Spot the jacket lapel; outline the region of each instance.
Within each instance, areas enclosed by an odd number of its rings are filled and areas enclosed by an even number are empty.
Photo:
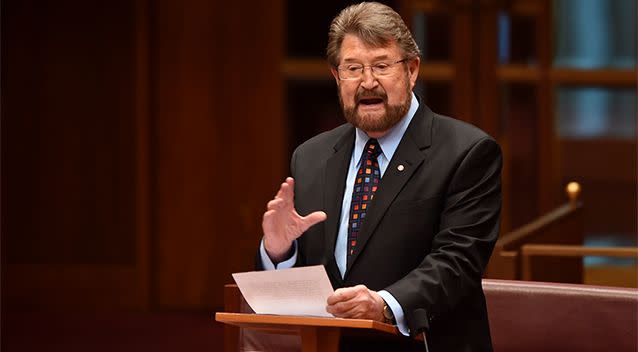
[[[379,188],[375,194],[373,200],[366,213],[366,219],[363,224],[357,240],[357,244],[352,257],[348,262],[346,276],[362,251],[386,212],[398,194],[415,171],[423,162],[427,155],[427,149],[431,143],[431,135],[432,113],[425,105],[421,103],[402,139],[380,182]]]
[[[335,245],[339,225],[341,209],[344,193],[346,179],[355,137],[354,128],[351,126],[337,142],[334,146],[334,154],[327,161],[326,165],[324,202],[325,206],[325,210],[328,215],[325,227],[325,241],[327,269],[333,274],[332,276],[340,283],[339,287],[343,286],[343,281],[334,257]]]

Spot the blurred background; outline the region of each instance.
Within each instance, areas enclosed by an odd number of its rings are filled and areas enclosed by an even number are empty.
[[[212,320],[215,311],[223,310],[225,284],[232,283],[231,272],[252,270],[264,207],[288,172],[289,157],[296,146],[311,136],[342,123],[335,86],[324,58],[329,22],[343,7],[356,1],[307,1],[129,0],[91,1],[69,0],[4,0],[1,4],[1,157],[2,351],[18,351],[205,350],[222,349],[222,328]],[[567,201],[563,188],[570,180],[581,183],[583,246],[637,246],[636,127],[636,0],[382,0],[400,12],[411,28],[424,55],[417,91],[433,110],[475,124],[496,138],[504,150],[502,234],[508,233],[543,216]],[[621,284],[635,285],[635,260],[586,257],[583,282],[590,283],[597,267],[617,266],[622,273]]]

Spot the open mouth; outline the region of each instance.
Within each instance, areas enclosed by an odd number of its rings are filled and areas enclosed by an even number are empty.
[[[365,98],[359,99],[359,104],[366,105],[372,105],[379,104],[383,103],[383,99],[379,97],[372,97],[368,98]]]

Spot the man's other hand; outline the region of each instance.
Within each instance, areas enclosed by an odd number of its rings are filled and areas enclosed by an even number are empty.
[[[384,321],[383,313],[384,301],[382,297],[377,292],[370,290],[365,285],[356,285],[358,286],[337,289],[327,300],[327,312],[332,314],[336,317],[343,318],[368,319],[379,321]]]
[[[271,260],[276,263],[283,261],[291,249],[292,243],[296,239],[310,227],[326,219],[327,215],[322,211],[314,212],[304,217],[299,215],[294,208],[294,182],[293,178],[289,177],[281,185],[279,190],[275,197],[267,205],[267,210],[264,214],[262,223],[262,227],[264,235],[264,247]]]

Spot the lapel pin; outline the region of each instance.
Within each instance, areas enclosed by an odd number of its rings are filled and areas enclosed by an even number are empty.
[[[397,168],[398,171],[404,171],[405,168],[404,165],[400,164],[402,165],[398,165]]]

